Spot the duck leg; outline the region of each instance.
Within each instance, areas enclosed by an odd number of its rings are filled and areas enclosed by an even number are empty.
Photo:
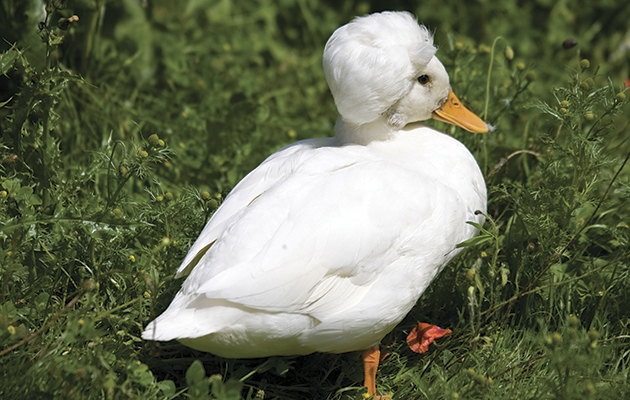
[[[364,369],[364,385],[368,390],[367,394],[370,396],[375,396],[376,399],[390,399],[390,396],[376,396],[375,378],[378,366],[380,359],[380,353],[379,346],[377,345],[362,351],[362,358]]]

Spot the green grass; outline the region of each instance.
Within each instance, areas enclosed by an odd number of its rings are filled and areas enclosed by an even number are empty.
[[[40,0],[0,0],[0,283],[0,398],[42,399],[135,398],[298,399],[363,399],[361,362],[357,353],[229,361],[173,343],[156,344],[140,340],[141,328],[166,307],[182,283],[172,275],[211,214],[232,187],[276,149],[300,139],[332,135],[336,112],[321,69],[321,53],[329,34],[352,17],[381,9],[381,2],[318,2],[310,0],[256,1],[189,0],[180,2],[127,0],[51,1],[45,10]],[[435,32],[435,40],[457,96],[497,129],[485,135],[471,135],[461,129],[431,122],[468,145],[484,171],[489,190],[488,221],[479,237],[461,245],[469,248],[443,271],[407,318],[383,342],[383,352],[389,354],[378,371],[377,388],[400,399],[617,399],[630,397],[630,175],[629,108],[624,83],[630,76],[627,24],[630,6],[612,1],[574,3],[454,0],[388,3],[387,8],[411,10]],[[423,356],[410,352],[403,338],[419,320],[454,330]]]

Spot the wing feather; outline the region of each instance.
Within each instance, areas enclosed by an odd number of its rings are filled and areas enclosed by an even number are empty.
[[[210,299],[222,299],[251,308],[272,312],[286,312],[307,313],[315,318],[333,308],[338,312],[359,302],[405,247],[405,239],[414,235],[431,216],[438,205],[437,198],[442,192],[440,184],[389,162],[359,162],[354,159],[343,168],[336,164],[333,172],[312,174],[308,170],[295,172],[279,185],[270,187],[252,204],[238,213],[218,238],[217,242],[201,259],[182,288],[183,292],[192,297],[200,295]],[[381,179],[371,179],[378,174],[396,176],[396,183]],[[323,159],[313,159],[317,165],[328,165]],[[338,160],[338,155],[322,154],[322,158],[332,157]]]
[[[301,141],[282,148],[273,154],[260,165],[239,182],[226,198],[222,205],[216,211],[206,225],[184,259],[176,274],[177,278],[187,276],[195,266],[201,257],[216,240],[228,225],[234,216],[249,205],[268,189],[290,174],[300,163],[303,158],[308,156],[313,149],[336,144],[333,138],[322,138]]]

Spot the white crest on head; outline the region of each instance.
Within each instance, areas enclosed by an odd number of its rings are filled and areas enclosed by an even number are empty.
[[[383,12],[357,18],[336,30],[326,44],[323,62],[325,74],[339,112],[344,120],[359,125],[374,121],[409,92],[417,77],[417,71],[431,61],[437,50],[433,45],[433,38],[426,28],[418,24],[414,17],[408,12]]]

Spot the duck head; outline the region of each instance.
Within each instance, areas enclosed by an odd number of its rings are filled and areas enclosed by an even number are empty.
[[[323,65],[326,77],[340,115],[336,126],[337,136],[349,142],[368,142],[372,140],[385,140],[408,124],[433,118],[459,126],[472,132],[487,132],[486,124],[478,117],[463,106],[451,90],[448,75],[443,65],[435,56],[436,50],[432,36],[424,26],[419,25],[413,16],[406,12],[383,12],[357,18],[336,30],[327,42],[324,52]]]

